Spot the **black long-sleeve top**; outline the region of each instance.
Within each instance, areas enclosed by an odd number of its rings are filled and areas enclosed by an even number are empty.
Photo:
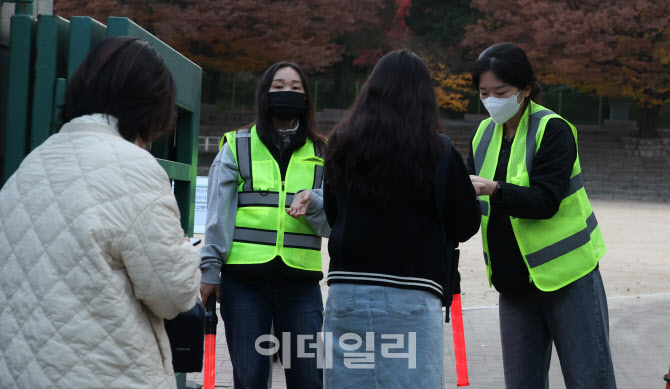
[[[541,144],[532,162],[530,181],[530,187],[525,187],[506,183],[507,169],[512,143],[502,135],[502,143],[497,166],[493,179],[500,182],[502,192],[490,200],[491,209],[487,232],[490,263],[492,268],[492,284],[501,293],[520,293],[534,286],[531,281],[528,269],[523,260],[510,220],[510,216],[527,219],[549,219],[557,213],[561,202],[569,189],[570,177],[577,154],[576,142],[568,124],[562,119],[555,118],[548,121]],[[467,167],[469,174],[476,175],[471,140]]]
[[[445,251],[440,222],[437,215],[433,188],[416,191],[415,197],[398,199],[389,206],[373,199],[364,200],[341,192],[334,193],[326,181],[324,192],[324,206],[327,218],[332,229],[329,239],[330,266],[327,283],[355,283],[374,284],[405,288],[426,290],[442,297],[441,293],[430,287],[430,280],[440,284],[444,277],[446,270],[443,263]],[[476,195],[460,153],[452,147],[446,198],[439,201],[446,201],[446,232],[453,239],[463,243],[479,230],[481,214]],[[408,276],[416,280],[407,281]]]

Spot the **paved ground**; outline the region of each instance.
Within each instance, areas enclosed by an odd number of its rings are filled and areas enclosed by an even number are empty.
[[[670,293],[652,295],[616,297],[609,299],[611,345],[618,385],[622,389],[661,389],[665,387],[662,375],[667,374],[670,363]],[[497,307],[464,308],[464,323],[470,388],[504,388]],[[216,388],[232,388],[232,368],[221,324],[218,331],[216,384]],[[445,340],[445,366],[446,388],[456,388],[456,378],[451,325],[447,323],[444,328]],[[558,360],[554,352],[550,372],[550,388],[565,388]],[[272,388],[286,388],[282,369],[280,363],[275,363],[273,369]],[[188,374],[188,379],[202,384],[202,374]]]
[[[601,262],[601,270],[608,296],[611,346],[619,389],[664,389],[663,377],[670,367],[670,254],[670,204],[654,204],[594,201],[593,205],[609,250]],[[464,278],[463,287],[464,322],[470,387],[475,388],[504,388],[497,308],[497,293],[486,284],[481,256],[481,238],[476,237],[462,246],[464,262],[460,268]],[[232,368],[221,321],[217,341],[217,365],[216,388],[232,388]],[[445,324],[445,366],[446,388],[456,388],[456,382],[451,325]],[[550,388],[565,388],[558,359],[554,353],[550,371]],[[273,369],[272,388],[286,388],[281,365],[276,363]],[[202,374],[189,374],[188,379],[202,384]],[[329,259],[324,254],[324,270]],[[324,299],[327,293],[327,286],[323,285]]]

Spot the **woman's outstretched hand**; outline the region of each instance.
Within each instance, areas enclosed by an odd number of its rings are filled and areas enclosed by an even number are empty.
[[[290,207],[285,210],[288,214],[296,219],[298,219],[303,216],[304,216],[311,201],[312,195],[310,190],[304,190],[296,194]]]

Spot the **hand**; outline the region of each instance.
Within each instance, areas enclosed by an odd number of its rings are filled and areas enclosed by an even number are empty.
[[[289,215],[297,219],[305,215],[307,208],[311,201],[312,195],[310,190],[305,190],[296,194],[290,207],[286,211]]]
[[[488,195],[492,195],[497,187],[497,182],[490,180],[474,175],[470,175],[471,182],[476,191],[477,196]]]
[[[205,305],[209,296],[214,293],[216,301],[220,303],[220,289],[219,284],[210,284],[201,282],[200,286],[200,290],[201,300],[204,306]]]

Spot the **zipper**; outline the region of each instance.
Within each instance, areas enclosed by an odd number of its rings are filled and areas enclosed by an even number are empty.
[[[285,209],[286,207],[286,201],[285,182],[283,179],[281,182],[281,190],[279,194],[280,198],[279,206],[278,211],[279,218],[279,222],[277,234],[277,239],[279,240],[281,234],[282,243],[283,241],[284,231],[283,233],[284,218],[286,215]],[[277,247],[277,255],[282,256],[283,254],[283,244]]]

